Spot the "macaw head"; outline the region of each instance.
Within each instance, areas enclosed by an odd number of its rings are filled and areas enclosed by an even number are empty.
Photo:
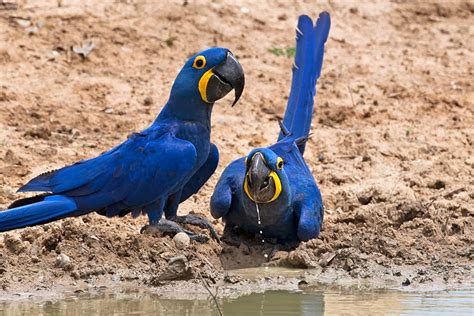
[[[285,172],[283,159],[270,149],[266,148],[253,149],[245,160],[246,169],[244,181],[244,191],[250,200],[257,203],[269,203],[276,200],[281,195],[282,191],[289,191],[288,182],[288,178]]]
[[[235,90],[235,98],[232,106],[238,101],[243,91],[245,83],[243,68],[232,53],[227,48],[210,48],[194,55],[188,60],[176,78],[172,88],[170,100],[176,100],[181,104],[185,103],[200,106],[212,105],[216,101],[227,95],[231,90]],[[192,111],[194,109],[186,108],[182,110]]]

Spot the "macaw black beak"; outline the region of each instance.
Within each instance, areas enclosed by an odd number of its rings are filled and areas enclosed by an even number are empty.
[[[242,94],[245,83],[245,79],[243,69],[241,65],[233,55],[231,52],[228,52],[226,59],[224,62],[214,67],[204,74],[199,83],[199,90],[204,101],[208,103],[213,103],[227,95],[233,88],[235,91],[235,98],[232,107],[236,104]]]
[[[272,171],[267,165],[263,156],[261,153],[257,152],[252,158],[250,165],[248,167],[247,178],[248,188],[251,194],[254,201],[258,203],[265,203],[273,199],[275,195],[276,191],[276,187],[274,179],[271,175]]]

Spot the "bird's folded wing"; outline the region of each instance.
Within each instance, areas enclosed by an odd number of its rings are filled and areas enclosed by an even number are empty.
[[[130,206],[147,204],[162,195],[172,191],[187,177],[194,167],[196,160],[196,149],[192,143],[178,138],[170,133],[165,133],[161,135],[151,135],[147,133],[135,134],[122,144],[96,158],[82,161],[55,171],[43,174],[33,179],[19,190],[23,192],[30,191],[44,191],[71,196],[80,197],[82,203],[94,207],[120,202]]]

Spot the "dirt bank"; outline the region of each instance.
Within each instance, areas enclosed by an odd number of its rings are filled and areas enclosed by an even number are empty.
[[[474,158],[473,73],[474,49],[472,24],[474,7],[466,1],[448,4],[379,2],[360,5],[325,2],[288,4],[285,0],[258,4],[247,1],[179,1],[147,4],[131,1],[99,4],[41,0],[20,2],[18,6],[0,6],[0,208],[21,196],[14,191],[38,173],[96,155],[126,139],[127,135],[150,124],[165,102],[174,76],[188,55],[212,45],[226,46],[236,53],[246,72],[247,86],[240,103],[233,109],[227,99],[214,107],[212,137],[222,153],[218,171],[198,195],[188,200],[179,208],[182,213],[194,212],[210,218],[208,203],[212,189],[225,165],[255,147],[272,143],[278,134],[277,120],[282,115],[288,95],[292,60],[286,53],[294,44],[294,26],[298,14],[305,13],[315,17],[322,10],[329,10],[333,21],[322,78],[319,82],[312,136],[305,155],[321,188],[327,213],[320,238],[303,244],[293,252],[274,252],[268,260],[262,255],[272,253],[271,246],[253,242],[237,247],[211,242],[205,245],[192,243],[188,249],[178,250],[171,238],[139,234],[147,219],[105,218],[95,214],[36,227],[0,234],[0,294],[4,296],[17,292],[59,293],[64,289],[86,289],[124,285],[145,286],[159,292],[203,290],[201,281],[245,289],[246,277],[227,276],[223,269],[266,265],[314,269],[293,279],[270,277],[261,281],[271,285],[306,286],[320,282],[331,284],[365,283],[375,286],[454,286],[472,281],[474,192]],[[90,43],[95,46],[85,59],[76,52]],[[222,233],[222,222],[213,222]]]

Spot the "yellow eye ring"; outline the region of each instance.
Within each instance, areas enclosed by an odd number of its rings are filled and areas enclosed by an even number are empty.
[[[284,163],[282,158],[280,157],[278,157],[277,160],[276,166],[278,170],[282,170]]]
[[[192,67],[196,69],[203,69],[206,65],[206,60],[204,56],[200,55],[201,56],[197,56],[194,61]]]

